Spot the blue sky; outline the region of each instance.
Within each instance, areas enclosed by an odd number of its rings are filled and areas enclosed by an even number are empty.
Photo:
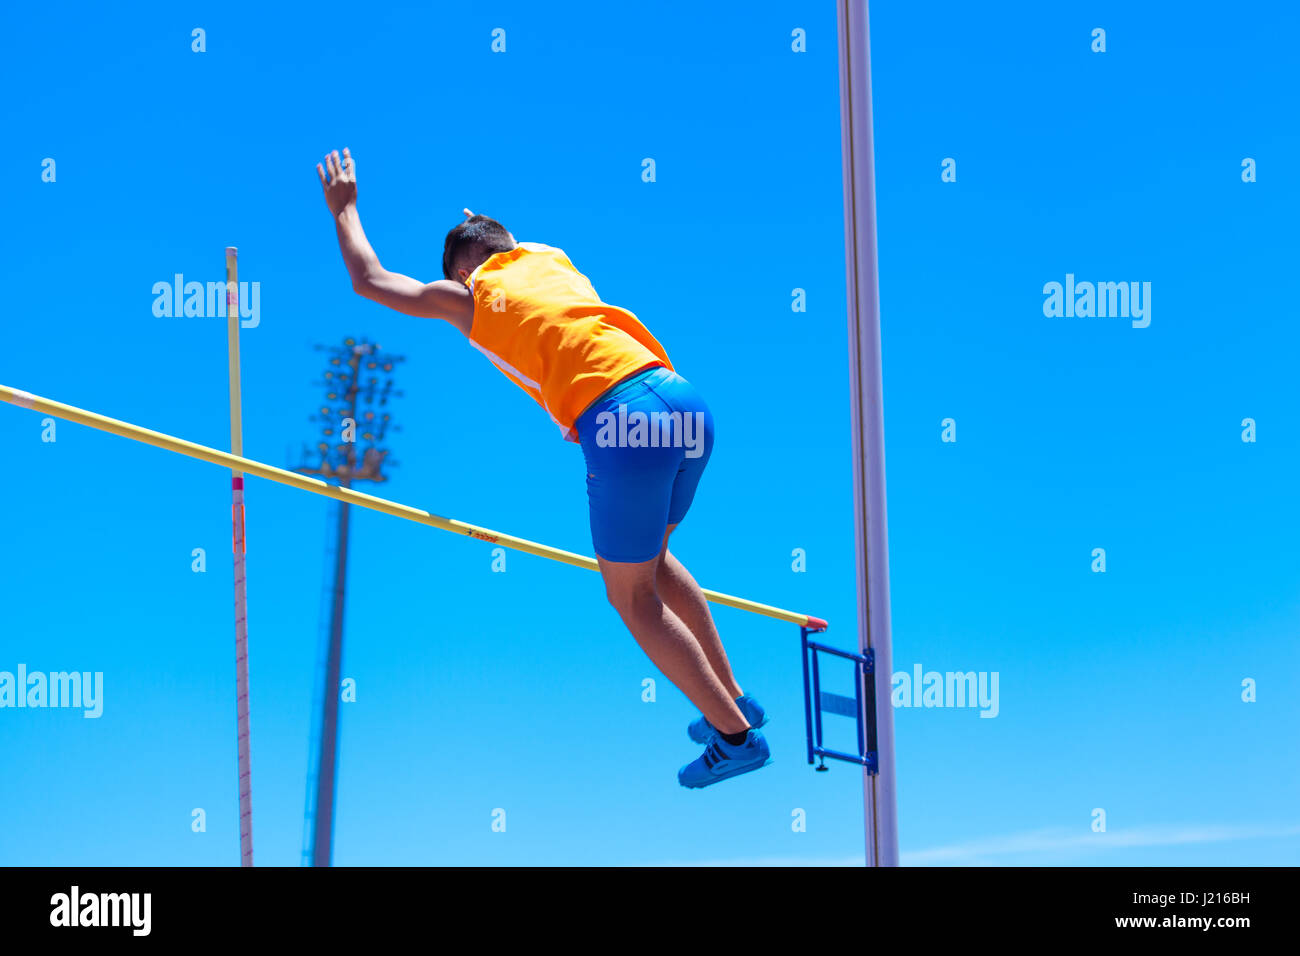
[[[966,706],[896,710],[902,861],[920,864],[1294,864],[1300,860],[1297,760],[1300,402],[1294,389],[1296,214],[1294,13],[1280,3],[1236,19],[1207,4],[1137,10],[1126,4],[879,4],[872,25],[895,670],[998,674],[997,717]],[[224,321],[154,316],[155,282],[222,279],[224,246],[239,245],[241,278],[260,283],[260,323],[242,334],[245,453],[287,467],[314,433],[322,344],[364,335],[403,355],[391,482],[368,492],[589,554],[582,461],[534,405],[448,327],[387,312],[352,295],[313,169],[326,150],[350,145],[357,159],[362,220],[386,267],[436,279],[443,236],[464,206],[501,218],[517,237],[563,247],[604,297],[642,317],[714,409],[719,442],[676,550],[704,585],[828,618],[828,643],[856,643],[835,15],[833,4],[657,5],[653,11],[598,3],[272,7],[237,3],[14,11],[0,44],[10,99],[0,169],[10,190],[2,253],[9,277],[0,382],[209,445],[228,443]],[[594,574],[515,554],[493,574],[490,547],[374,513],[354,513],[344,670],[359,698],[343,707],[336,864],[850,863],[862,860],[861,776],[846,764],[817,775],[804,762],[797,628],[722,608],[716,617],[742,685],[771,710],[772,767],[699,793],[679,788],[674,772],[698,753],[683,731],[694,713],[623,631]],[[7,488],[0,670],[103,672],[104,713],[0,708],[0,864],[232,865],[238,861],[228,473],[66,422],[44,443],[38,414],[0,408]],[[255,479],[247,490],[255,841],[260,865],[298,864],[329,503]],[[1151,282],[1151,323],[1044,315],[1045,283]],[[207,549],[207,572],[191,571],[192,549]],[[807,53],[791,52],[793,29],[807,31]],[[506,53],[491,52],[492,29],[506,30]]]

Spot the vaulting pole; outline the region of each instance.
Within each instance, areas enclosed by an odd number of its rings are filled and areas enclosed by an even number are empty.
[[[467,536],[552,560],[595,571],[600,570],[595,559],[438,515],[228,453],[35,395],[0,384],[0,401],[60,418],[156,447],[285,485],[457,534]],[[818,630],[828,627],[823,619],[703,588],[703,593],[711,602]]]
[[[864,0],[837,0],[846,266],[853,439],[859,652],[874,652],[874,670],[878,773],[863,772],[867,866],[898,866],[898,850],[893,713],[891,701],[892,667],[879,311],[868,3]]]
[[[232,469],[232,504],[234,571],[234,602],[235,620],[238,781],[241,866],[253,866],[248,659],[245,553],[244,491],[242,471]],[[237,251],[236,246],[225,249],[231,453],[242,458],[242,407],[240,383],[239,338],[240,320]]]

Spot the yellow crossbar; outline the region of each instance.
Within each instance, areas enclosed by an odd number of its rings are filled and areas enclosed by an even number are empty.
[[[285,485],[440,529],[586,569],[599,570],[596,559],[438,515],[272,466],[94,413],[0,384],[0,401],[46,414]],[[815,629],[825,629],[827,622],[815,617],[705,589],[703,593],[711,602]]]

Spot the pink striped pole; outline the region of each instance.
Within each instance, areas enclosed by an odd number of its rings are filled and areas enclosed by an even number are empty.
[[[232,469],[232,502],[236,660],[236,689],[239,814],[241,866],[253,866],[248,664],[243,473]],[[239,290],[237,274],[237,247],[227,247],[225,251],[226,264],[227,316],[231,443],[231,454],[242,457],[242,424],[239,351]]]

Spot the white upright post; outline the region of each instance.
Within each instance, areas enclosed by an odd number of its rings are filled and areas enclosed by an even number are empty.
[[[859,645],[861,654],[873,653],[877,772],[863,771],[867,866],[898,866],[896,787],[891,679],[892,667],[881,367],[868,8],[867,0],[837,0],[847,296],[851,381]],[[864,708],[871,706],[863,694]]]

